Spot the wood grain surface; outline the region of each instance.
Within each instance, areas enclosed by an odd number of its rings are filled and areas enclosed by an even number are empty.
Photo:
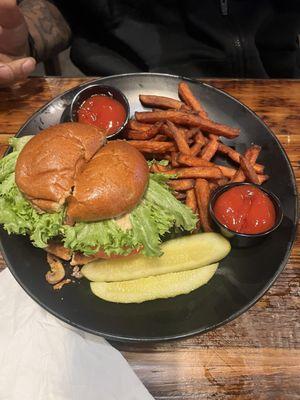
[[[111,343],[119,349],[154,397],[161,400],[190,399],[266,399],[277,400],[300,399],[300,348],[299,344],[300,332],[299,316],[300,296],[299,278],[300,264],[300,241],[298,228],[298,236],[287,266],[274,285],[262,299],[248,311],[232,322],[211,332],[195,336],[188,339],[155,344],[127,344]],[[239,99],[257,113],[275,133],[283,145],[291,161],[297,179],[298,191],[300,186],[300,80],[208,80],[213,85],[224,90]],[[58,94],[87,80],[86,78],[33,78],[8,89],[0,89],[0,155],[7,149],[7,141],[38,108]],[[0,266],[5,266],[1,257]]]

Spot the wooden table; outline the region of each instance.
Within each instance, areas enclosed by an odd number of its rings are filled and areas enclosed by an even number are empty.
[[[120,350],[146,386],[156,399],[261,399],[284,400],[300,398],[300,382],[299,315],[300,295],[299,291],[300,245],[299,234],[288,264],[274,285],[262,299],[248,311],[234,321],[211,332],[184,340],[172,341],[167,343],[131,345],[125,344],[113,344]],[[209,80],[208,82],[236,97],[256,112],[274,131],[287,151],[296,175],[298,187],[300,187],[300,81],[284,80]],[[84,82],[85,78],[76,79],[48,78],[32,78],[24,84],[8,89],[0,89],[0,148],[1,154],[6,150],[8,137],[15,134],[28,117],[46,102],[62,92]],[[5,266],[2,258],[0,265]]]

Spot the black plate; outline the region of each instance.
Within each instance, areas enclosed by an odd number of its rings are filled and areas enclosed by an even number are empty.
[[[286,264],[295,235],[297,216],[297,193],[293,172],[285,152],[274,135],[254,113],[235,99],[221,91],[208,85],[188,80],[194,92],[202,101],[211,118],[217,121],[241,128],[241,135],[233,142],[238,151],[243,151],[253,142],[262,146],[262,153],[258,161],[266,165],[266,173],[273,177],[264,185],[281,199],[284,215],[283,222],[279,229],[257,247],[244,249],[233,249],[228,257],[222,261],[216,274],[208,284],[188,295],[179,296],[173,299],[160,300],[130,305],[115,304],[103,301],[93,295],[90,290],[88,281],[84,279],[73,285],[68,285],[56,293],[46,282],[44,276],[48,268],[44,251],[32,247],[26,238],[14,235],[9,236],[1,229],[0,236],[5,260],[16,279],[29,295],[48,311],[64,321],[86,331],[112,339],[123,341],[141,341],[164,340],[183,337],[210,330],[231,320],[245,311],[259,299],[273,283]],[[182,78],[168,75],[156,74],[131,74],[110,77],[99,80],[101,83],[115,86],[124,92],[130,102],[131,112],[142,109],[138,99],[138,94],[145,93],[177,97],[177,85]],[[36,133],[42,129],[65,120],[68,113],[68,106],[78,90],[78,86],[54,99],[31,117],[27,123],[19,130],[18,136]]]

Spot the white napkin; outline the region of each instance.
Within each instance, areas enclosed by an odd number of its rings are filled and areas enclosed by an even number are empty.
[[[28,296],[13,278],[10,272],[8,268],[0,273],[0,400],[132,400],[149,400],[153,399],[121,354],[102,338],[80,331],[63,323],[45,311]]]

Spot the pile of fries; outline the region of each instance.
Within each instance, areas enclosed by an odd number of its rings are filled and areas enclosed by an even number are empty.
[[[247,149],[243,155],[221,142],[221,138],[233,139],[239,136],[239,129],[220,124],[211,120],[200,102],[193,94],[190,88],[185,82],[181,82],[178,87],[179,100],[166,97],[151,95],[139,95],[142,106],[153,108],[150,112],[135,112],[135,118],[129,121],[125,136],[128,142],[144,154],[148,159],[156,159],[158,163],[153,163],[151,167],[152,172],[158,172],[171,175],[176,175],[176,179],[170,179],[169,184],[177,198],[185,202],[199,217],[199,228],[205,231],[212,231],[211,223],[209,219],[208,206],[211,192],[218,187],[231,182],[242,182],[247,181],[257,184],[261,184],[269,178],[264,173],[264,166],[256,162],[261,150],[260,146],[253,145]],[[234,163],[234,167],[219,165],[211,161],[218,152]],[[161,165],[158,160],[169,160],[168,166]]]

